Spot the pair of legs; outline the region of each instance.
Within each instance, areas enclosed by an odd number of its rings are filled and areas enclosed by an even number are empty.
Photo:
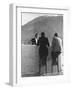
[[[53,66],[56,65],[57,65],[57,72],[59,72],[59,65],[57,60],[57,64],[52,64],[51,67],[51,73],[53,73]]]
[[[59,68],[58,57],[58,53],[56,52],[52,52],[52,60],[51,71],[53,74],[53,66],[56,65],[57,65],[57,70],[59,73]]]
[[[46,59],[47,61],[47,56],[42,56],[41,58],[40,56],[39,65],[39,74],[41,74],[41,68],[44,67],[45,67],[44,71],[45,69],[45,75],[47,72],[47,66]]]

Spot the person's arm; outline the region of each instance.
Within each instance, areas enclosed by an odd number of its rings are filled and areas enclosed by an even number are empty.
[[[47,42],[48,48],[50,46],[48,38],[47,37]]]
[[[54,38],[53,38],[51,46],[51,49],[53,52],[54,48]]]
[[[63,39],[59,38],[59,44],[61,48],[61,52],[63,52],[62,40]]]

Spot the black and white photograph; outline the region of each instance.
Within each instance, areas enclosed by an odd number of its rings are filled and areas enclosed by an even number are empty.
[[[21,12],[21,76],[22,78],[25,77],[43,76],[50,76],[63,75],[64,69],[62,68],[64,68],[63,51],[63,14],[49,13],[40,13],[28,12],[24,13],[26,12]]]
[[[71,53],[68,51],[71,46],[69,43],[70,39],[68,41],[68,36],[70,28],[69,26],[70,24],[70,12],[68,8],[56,7],[57,8],[46,6],[48,7],[38,7],[26,6],[18,4],[11,4],[10,7],[10,35],[9,33],[10,41],[10,57],[9,68],[10,66],[9,73],[9,81],[10,85],[30,85],[45,85],[54,84],[70,82],[70,66],[71,62],[70,55]],[[69,53],[69,57],[68,55]]]

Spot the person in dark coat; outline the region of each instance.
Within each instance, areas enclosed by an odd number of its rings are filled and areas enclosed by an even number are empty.
[[[38,33],[36,33],[34,38],[31,39],[32,45],[37,45],[38,39]]]
[[[39,59],[40,57],[39,62],[39,75],[41,72],[41,66],[45,66],[45,71],[47,74],[47,62],[46,64],[48,53],[49,42],[48,38],[45,37],[45,33],[43,32],[42,31],[41,36],[38,41],[39,49]]]

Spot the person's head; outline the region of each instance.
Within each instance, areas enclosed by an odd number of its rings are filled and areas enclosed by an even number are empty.
[[[41,32],[41,37],[45,37],[45,33],[43,32]]]
[[[55,33],[54,36],[57,37],[58,37],[58,33]]]
[[[38,34],[37,32],[35,35],[35,38],[37,38]]]

